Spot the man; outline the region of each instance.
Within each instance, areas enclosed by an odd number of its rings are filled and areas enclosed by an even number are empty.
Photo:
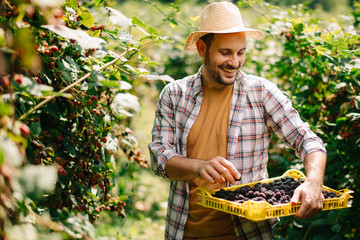
[[[197,74],[174,82],[166,86],[160,95],[157,107],[154,125],[152,132],[153,140],[149,145],[153,172],[171,180],[166,222],[165,239],[210,239],[214,240],[241,239],[272,239],[272,227],[277,220],[254,222],[232,215],[198,205],[199,198],[197,187],[201,186],[214,189],[236,184],[242,184],[268,178],[267,170],[268,150],[270,139],[273,133],[282,138],[287,146],[292,147],[305,164],[307,178],[304,184],[297,188],[291,200],[292,203],[302,202],[295,217],[303,219],[314,216],[322,209],[324,199],[321,192],[326,162],[326,151],[322,142],[300,118],[290,102],[275,85],[264,79],[246,74],[240,70],[245,61],[246,38],[262,39],[263,35],[261,31],[244,27],[238,7],[228,2],[219,2],[208,5],[204,10],[201,17],[200,30],[189,35],[185,45],[185,50],[196,50],[203,61],[203,65]]]

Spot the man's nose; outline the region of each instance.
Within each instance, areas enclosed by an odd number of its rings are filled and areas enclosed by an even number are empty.
[[[240,58],[236,55],[238,54],[232,54],[229,59],[228,61],[228,65],[232,66],[233,68],[237,68],[241,65],[240,60]]]

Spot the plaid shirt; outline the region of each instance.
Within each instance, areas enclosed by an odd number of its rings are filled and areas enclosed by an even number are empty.
[[[274,132],[286,145],[294,149],[297,156],[304,160],[306,155],[315,151],[326,152],[322,140],[311,131],[308,125],[302,121],[297,112],[292,106],[291,101],[272,83],[262,78],[242,73],[237,78],[234,85],[229,123],[227,149],[227,157],[242,175],[241,180],[235,184],[242,184],[268,178],[267,168],[269,143]],[[152,164],[152,169],[155,174],[168,178],[165,169],[166,161],[175,156],[186,156],[186,149],[187,137],[200,111],[203,95],[201,84],[201,68],[198,73],[167,85],[160,95],[155,115],[154,126],[152,130],[153,140],[149,145]],[[182,239],[189,211],[189,187],[187,181],[171,181],[166,221],[165,239]],[[235,231],[239,239],[270,239],[272,235],[272,226],[274,221],[253,222],[232,215]]]

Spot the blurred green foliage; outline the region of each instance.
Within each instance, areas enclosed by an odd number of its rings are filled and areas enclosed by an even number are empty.
[[[294,6],[286,6],[297,2],[283,1],[281,8],[261,1],[237,1],[247,25],[266,31],[266,39],[248,42],[247,62],[243,68],[246,72],[264,77],[278,84],[289,97],[304,120],[308,122],[312,130],[324,140],[328,153],[328,161],[324,185],[336,189],[347,188],[353,190],[352,208],[322,212],[317,217],[303,221],[290,217],[284,218],[274,231],[276,239],[359,239],[359,178],[360,131],[359,60],[359,3],[355,1],[328,1],[310,1]],[[168,24],[167,33],[174,43],[170,45],[162,46],[158,53],[162,58],[159,70],[177,79],[195,73],[200,65],[200,60],[196,53],[188,53],[183,51],[183,44],[187,36],[198,24],[199,16],[206,3],[197,4],[173,2],[179,7],[175,10],[154,0],[152,6],[166,14],[155,17],[163,28]],[[300,160],[294,155],[294,151],[287,148],[275,136],[270,150],[269,173],[272,178],[281,175],[290,168],[298,168],[304,171]],[[148,19],[155,18],[146,12]]]

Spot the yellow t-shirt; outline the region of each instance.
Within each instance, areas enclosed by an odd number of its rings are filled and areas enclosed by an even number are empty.
[[[191,129],[187,139],[187,157],[208,160],[218,156],[226,158],[227,152],[227,142],[229,119],[232,98],[233,84],[219,89],[212,89],[204,88],[204,97],[199,115]],[[233,225],[230,214],[201,206],[197,204],[200,199],[197,187],[201,186],[205,186],[209,189],[215,189],[225,187],[227,183],[206,184],[204,181],[197,178],[189,181],[189,188],[190,192],[189,207],[190,211],[186,225],[183,239],[222,240],[229,240],[236,239]]]

